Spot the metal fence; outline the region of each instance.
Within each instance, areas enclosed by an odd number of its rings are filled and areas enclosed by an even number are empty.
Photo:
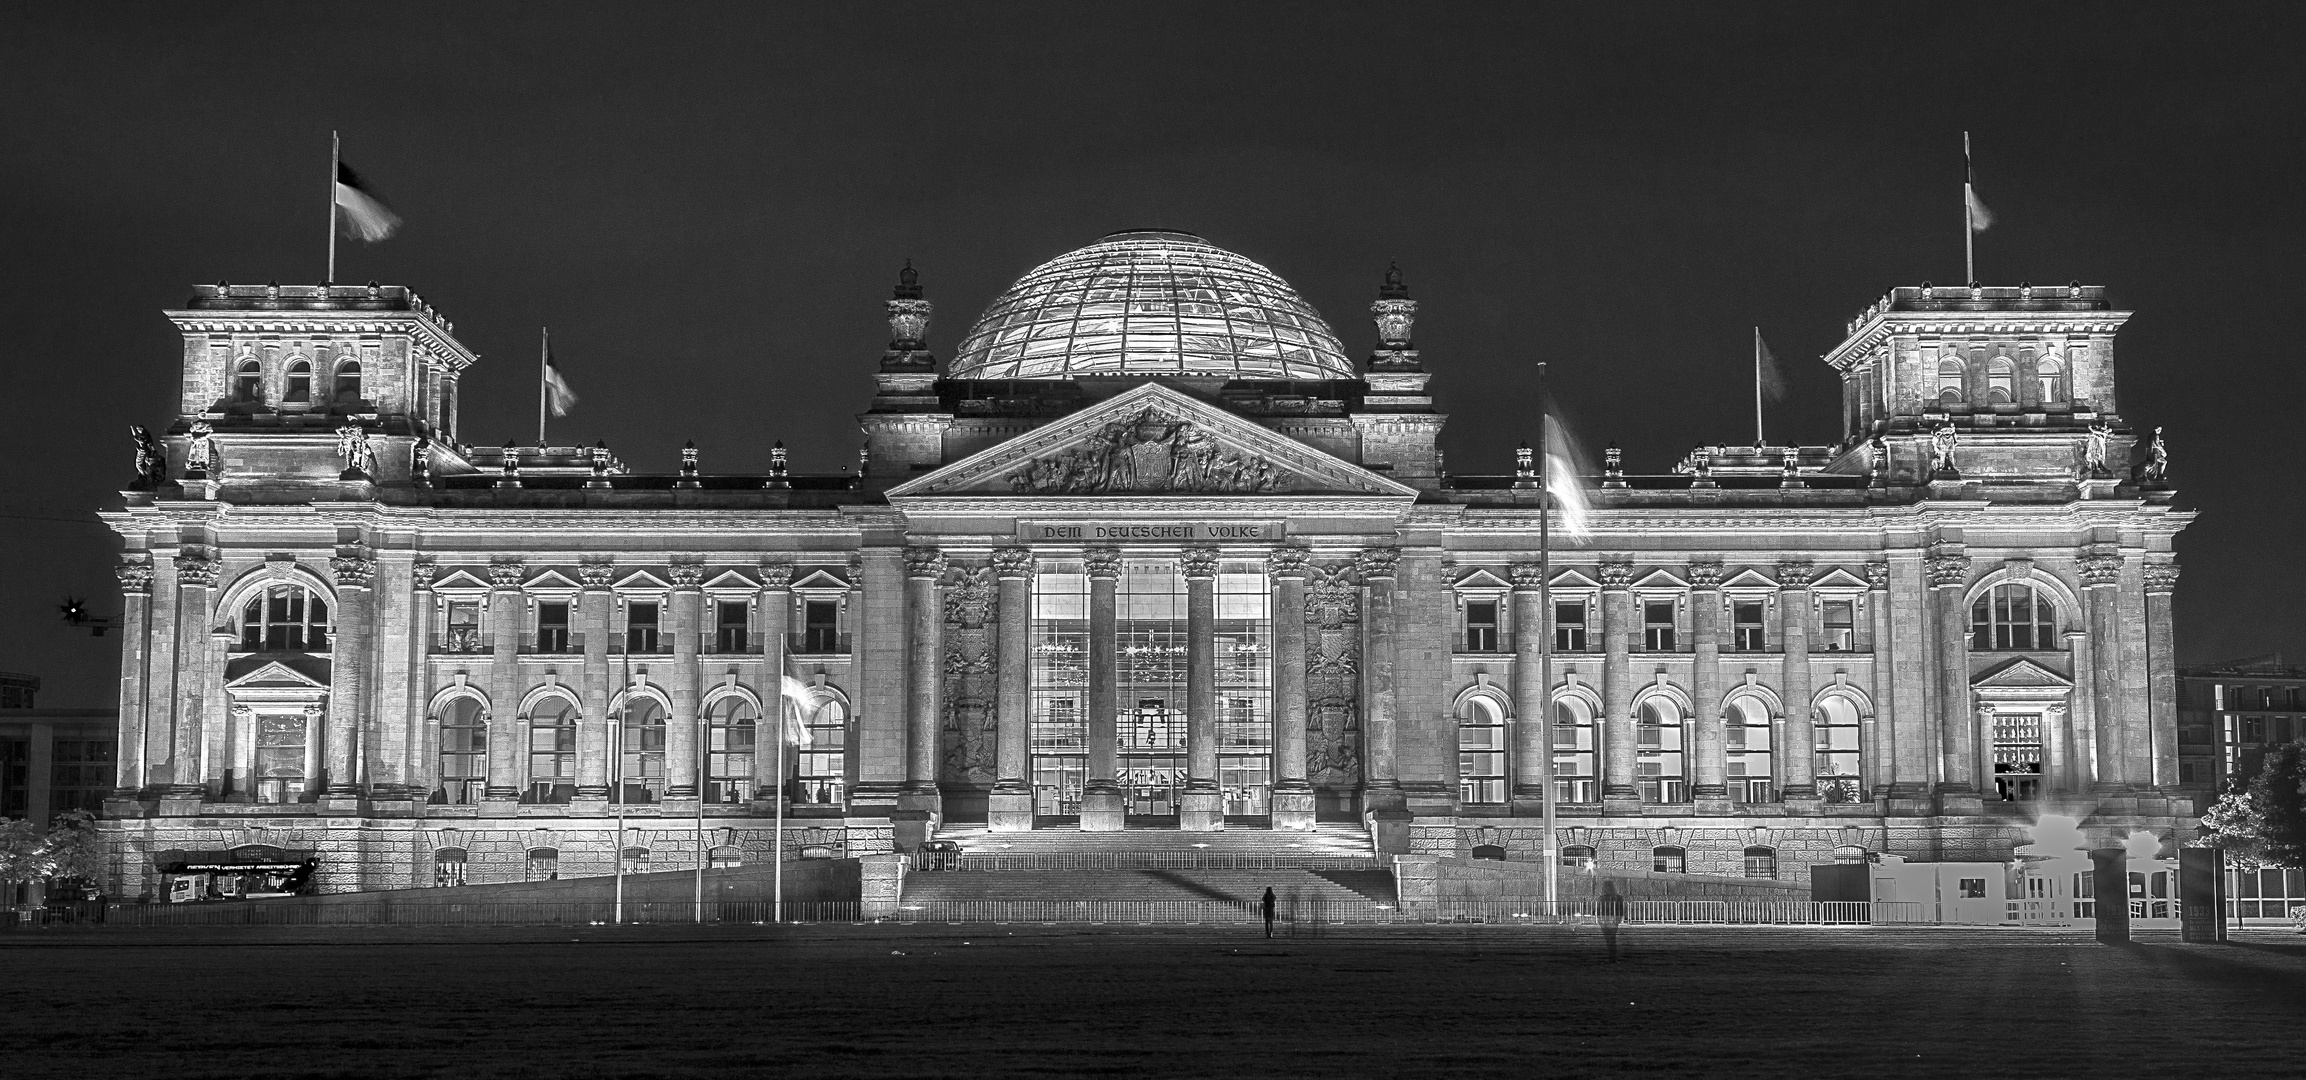
[[[0,921],[0,930],[58,927],[399,926],[595,926],[615,924],[621,916],[613,902],[412,902],[381,898],[346,902],[260,901],[175,904],[112,904],[103,913],[21,912]],[[1034,900],[1030,901],[931,900],[867,906],[858,902],[787,902],[781,916],[788,923],[1025,924],[1062,925],[1256,925],[1263,912],[1255,901]],[[1596,923],[1602,920],[1595,901],[1452,901],[1394,904],[1363,900],[1286,901],[1276,906],[1277,921],[1290,927],[1460,924],[1539,925]],[[1929,923],[1928,910],[1922,903],[1624,900],[1621,921],[1630,925],[1752,925],[1849,926]],[[626,901],[620,920],[633,925],[766,924],[773,918],[768,901],[705,901],[701,913],[693,901]]]
[[[1117,870],[1220,870],[1265,871],[1293,869],[1328,871],[1364,871],[1389,870],[1391,864],[1371,857],[1336,855],[1241,854],[1167,850],[1139,851],[1006,853],[976,852],[942,852],[917,850],[911,857],[911,869],[918,872]]]

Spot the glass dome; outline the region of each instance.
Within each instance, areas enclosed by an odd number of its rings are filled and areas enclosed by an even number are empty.
[[[1336,336],[1307,302],[1271,270],[1190,234],[1162,230],[1115,233],[1030,270],[988,307],[965,338],[948,372],[948,378],[996,380],[1132,374],[1211,375],[1242,379],[1343,380],[1357,377]]]

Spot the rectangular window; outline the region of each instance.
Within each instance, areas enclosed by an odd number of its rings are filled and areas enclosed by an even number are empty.
[[[1960,899],[1984,899],[1986,895],[1986,881],[1982,878],[1959,878],[1958,883],[1958,891]]]
[[[831,654],[841,651],[838,629],[838,602],[829,600],[809,600],[803,606],[803,639],[799,651],[808,654]]]
[[[91,740],[58,740],[53,743],[51,773],[50,816],[77,809],[96,812],[114,780],[115,741],[107,739]]]
[[[569,653],[570,604],[564,603],[547,603],[538,604],[536,652],[541,653]]]
[[[1645,650],[1659,652],[1669,652],[1675,649],[1674,605],[1673,601],[1648,601],[1643,604]]]
[[[742,601],[721,601],[716,604],[716,627],[715,648],[718,653],[743,653],[748,651],[748,605]]]
[[[1997,792],[2003,801],[2032,801],[2037,798],[2042,777],[2042,723],[2040,715],[1997,712],[1993,717],[1993,770]]]
[[[1735,601],[1733,605],[1733,648],[1738,651],[1759,652],[1766,648],[1763,602],[1757,601]]]
[[[283,804],[298,801],[305,788],[306,768],[307,720],[301,713],[284,714],[259,714],[257,722],[254,768],[257,802]]]
[[[1823,647],[1825,651],[1852,651],[1854,647],[1854,601],[1844,600],[1829,600],[1824,603]]]
[[[2271,742],[2277,744],[2286,743],[2293,740],[2293,718],[2285,716],[2269,718],[2269,734]]]
[[[659,651],[658,617],[660,607],[655,603],[633,603],[628,606],[626,637],[626,652],[636,654],[653,654]]]
[[[1555,603],[1555,650],[1562,652],[1581,652],[1587,649],[1586,618],[1587,605],[1582,600]]]
[[[482,639],[479,624],[479,603],[475,601],[450,601],[447,607],[446,625],[440,648],[445,653],[477,653],[486,651],[486,646]]]
[[[2266,736],[2265,718],[2256,716],[2242,716],[2241,721],[2241,740],[2246,743],[2264,743]]]
[[[1480,653],[1496,652],[1498,645],[1498,602],[1494,600],[1470,600],[1465,603],[1465,651]]]
[[[0,818],[23,819],[28,813],[30,742],[26,739],[0,739]],[[0,902],[11,898],[0,897]]]

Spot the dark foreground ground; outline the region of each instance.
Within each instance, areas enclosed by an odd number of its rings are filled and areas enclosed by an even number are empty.
[[[1232,929],[830,926],[798,928],[533,930],[444,928],[43,931],[0,934],[0,1077],[210,1077],[1137,1077],[1765,1076],[1770,1077],[2270,1077],[2306,1075],[2306,937],[2256,932],[2215,948],[2150,936],[2127,948],[2098,947],[2079,934],[1997,930],[1629,929],[1624,962],[1606,963],[1592,928],[1370,928],[1268,940]]]

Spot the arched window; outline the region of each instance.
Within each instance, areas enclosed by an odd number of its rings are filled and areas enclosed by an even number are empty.
[[[435,887],[461,886],[467,884],[468,853],[465,848],[453,847],[436,850],[435,857]]]
[[[1480,860],[1505,861],[1507,857],[1506,849],[1498,845],[1475,845],[1470,852],[1470,858]]]
[[[1843,804],[1860,802],[1863,797],[1861,774],[1861,728],[1859,711],[1849,698],[1837,694],[1820,700],[1816,708],[1813,727],[1815,738],[1815,781],[1819,797],[1828,803]]]
[[[621,854],[623,874],[644,874],[650,872],[651,852],[647,847],[631,846],[623,849]]]
[[[234,379],[233,397],[236,402],[247,403],[254,403],[262,401],[262,373],[260,363],[253,359],[243,361],[238,365]]]
[[[1940,404],[1956,404],[1962,402],[1966,395],[1965,377],[1967,368],[1961,360],[1949,357],[1940,361],[1938,367],[1937,394]]]
[[[288,582],[268,585],[252,594],[241,609],[241,649],[251,651],[300,651],[319,652],[328,650],[329,605],[322,595],[303,584]]]
[[[2016,401],[2014,364],[2007,356],[1997,356],[1989,363],[1988,378],[1988,402],[1995,404],[2007,404]]]
[[[1772,722],[1768,709],[1762,701],[1752,696],[1741,696],[1730,701],[1724,711],[1726,754],[1726,780],[1730,798],[1736,803],[1769,803],[1777,801],[1774,775]]]
[[[1686,873],[1686,854],[1683,848],[1676,846],[1662,846],[1653,849],[1653,872],[1682,874]]]
[[[1594,867],[1596,859],[1595,848],[1585,845],[1569,845],[1561,848],[1559,852],[1560,866],[1581,870],[1590,870]]]
[[[1778,874],[1777,855],[1773,848],[1762,846],[1750,846],[1744,849],[1743,858],[1743,876],[1756,879],[1776,880]]]
[[[1554,778],[1557,802],[1590,804],[1598,802],[1596,741],[1593,712],[1583,699],[1572,697],[1556,698],[1554,709]]]
[[[2000,584],[1980,596],[1973,604],[1971,649],[1975,651],[2051,650],[2058,649],[2056,607],[2053,599],[2029,584]]]
[[[566,697],[555,695],[539,700],[532,709],[528,727],[528,787],[522,802],[568,804],[573,797],[576,778],[576,753],[578,714],[575,704]]]
[[[712,804],[732,804],[746,802],[752,792],[758,712],[748,700],[731,694],[714,701],[708,713],[708,765],[705,801]]]
[[[809,744],[798,749],[794,763],[797,779],[794,801],[841,806],[845,801],[846,776],[845,772],[848,711],[846,703],[836,698],[830,698],[805,718]],[[1221,699],[1221,716],[1238,716],[1239,711],[1227,712]],[[1236,731],[1245,725],[1234,724]]]
[[[1484,697],[1474,697],[1466,701],[1459,724],[1459,768],[1462,801],[1466,804],[1494,805],[1506,802],[1506,764],[1504,719],[1496,703]]]
[[[474,805],[481,801],[486,782],[487,718],[481,702],[472,696],[458,696],[444,704],[439,714],[439,785],[432,802],[453,805]]]
[[[558,880],[558,852],[556,848],[545,847],[530,849],[527,854],[527,879],[531,881]]]
[[[310,402],[312,387],[312,367],[308,361],[296,360],[288,366],[282,402],[288,404],[305,404]]]
[[[362,400],[362,367],[358,361],[346,360],[337,364],[332,382],[333,401],[341,405],[352,405]]]
[[[666,783],[666,713],[654,698],[634,695],[627,698],[621,729],[621,799],[627,803],[655,803],[663,800]]]
[[[1683,720],[1677,706],[1668,698],[1653,696],[1643,702],[1637,727],[1637,769],[1642,800],[1647,803],[1681,803],[1689,800],[1684,748],[1686,744]]]
[[[2036,367],[2040,401],[2044,403],[2061,403],[2068,399],[2064,368],[2059,361],[2045,353],[2037,361]]]

